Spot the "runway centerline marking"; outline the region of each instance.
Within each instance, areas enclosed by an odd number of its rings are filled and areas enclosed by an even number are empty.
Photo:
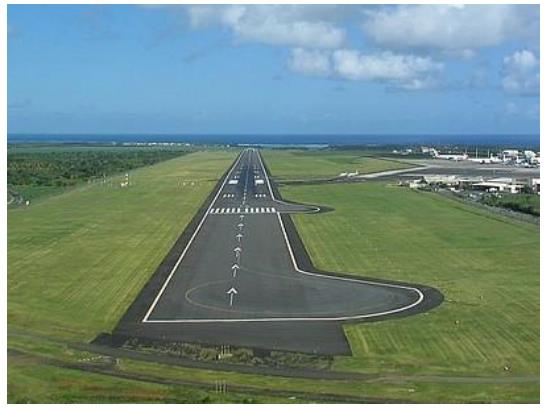
[[[237,290],[233,287],[231,287],[231,288],[228,292],[227,290],[227,294],[229,294],[230,298],[229,305],[232,306],[233,304],[233,299],[234,295],[238,294]]]

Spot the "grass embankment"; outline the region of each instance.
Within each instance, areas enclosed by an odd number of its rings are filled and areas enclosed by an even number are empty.
[[[326,200],[336,211],[322,215],[297,215],[294,219],[316,267],[332,271],[347,272],[373,277],[421,283],[438,288],[445,296],[445,303],[428,313],[398,320],[347,326],[346,330],[354,355],[349,358],[339,358],[335,364],[337,370],[378,372],[387,374],[502,377],[539,375],[539,231],[535,226],[498,217],[470,206],[462,205],[434,194],[417,192],[380,183],[366,183],[355,185],[325,185],[282,188],[283,197],[300,202],[318,203]],[[471,392],[487,391],[486,399],[497,400],[502,396],[501,389],[478,384]],[[538,401],[538,383],[531,399]],[[529,391],[528,385],[519,385],[522,391]]]
[[[412,165],[401,161],[385,160],[373,157],[368,153],[362,151],[344,150],[263,150],[262,153],[273,177],[277,180],[303,180],[333,178],[344,172],[353,172],[357,171],[362,174],[413,167]]]

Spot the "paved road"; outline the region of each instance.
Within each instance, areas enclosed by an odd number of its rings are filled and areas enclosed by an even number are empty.
[[[453,161],[437,159],[408,159],[408,161],[419,166],[412,168],[384,171],[382,172],[363,174],[351,179],[356,181],[360,180],[377,179],[383,180],[416,178],[426,175],[454,175],[464,177],[482,177],[483,179],[502,178],[508,177],[523,180],[540,177],[540,168],[527,168],[501,164],[481,164],[469,161]],[[385,160],[399,160],[393,159],[385,158]]]
[[[260,154],[256,149],[245,149],[225,177],[165,279],[147,287],[136,309],[118,326],[116,333],[172,340],[185,340],[216,344],[229,344],[261,348],[335,354],[350,352],[339,322],[376,319],[412,311],[424,305],[426,292],[418,286],[397,284],[335,276],[303,270],[298,264],[298,255],[302,248],[295,248],[289,240],[298,234],[289,234],[282,214],[320,212],[318,207],[292,204],[276,199]]]

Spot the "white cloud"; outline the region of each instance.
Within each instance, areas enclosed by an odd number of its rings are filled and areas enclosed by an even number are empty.
[[[362,81],[384,82],[394,87],[409,90],[419,90],[431,88],[436,84],[435,76],[443,69],[443,65],[427,57],[422,57],[411,55],[403,55],[386,52],[371,54],[365,54],[356,50],[340,49],[332,52],[328,51],[308,50],[298,48],[293,50],[287,66],[295,72],[307,75],[328,75],[349,80]]]
[[[329,53],[317,50],[306,50],[301,48],[297,48],[292,50],[288,65],[291,70],[300,74],[313,75],[328,75],[331,71],[331,66]]]
[[[433,75],[443,69],[443,64],[434,61],[428,57],[422,57],[411,55],[404,55],[385,52],[374,54],[364,54],[354,50],[338,50],[333,53],[332,58],[334,70],[339,76],[353,80],[385,81],[399,87],[411,90],[417,90],[431,87],[433,83]]]
[[[507,93],[522,95],[535,95],[539,93],[540,78],[539,71],[539,59],[530,50],[520,50],[504,58],[502,86]]]
[[[376,10],[369,10],[363,27],[365,32],[379,45],[394,48],[426,48],[457,52],[462,51],[462,57],[471,57],[473,49],[498,45],[508,39],[538,37],[539,18],[537,6],[500,5],[475,5],[465,6],[431,5],[404,5]]]
[[[531,71],[538,67],[539,63],[538,59],[535,57],[534,53],[528,50],[520,50],[522,51],[517,51],[511,56],[509,56],[504,59],[504,63],[508,66],[515,69],[523,71]]]
[[[252,5],[230,5],[228,6],[191,6],[187,8],[190,24],[193,28],[204,27],[208,25],[220,25],[231,30],[240,41],[252,41],[275,45],[284,45],[315,48],[334,48],[341,47],[345,40],[345,31],[326,19],[324,14],[327,9],[320,8],[311,13],[305,6]]]

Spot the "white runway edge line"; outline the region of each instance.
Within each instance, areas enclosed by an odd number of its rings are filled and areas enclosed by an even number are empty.
[[[423,293],[417,288],[407,286],[388,284],[379,282],[347,278],[303,271],[298,266],[283,223],[281,217],[281,213],[277,211],[277,217],[295,270],[302,275],[323,278],[328,278],[333,280],[367,284],[371,285],[410,290],[417,293],[418,297],[415,302],[405,306],[386,311],[360,315],[333,317],[293,317],[261,318],[254,318],[228,319],[224,318],[218,319],[183,319],[161,320],[148,320],[147,318],[153,308],[150,309],[143,322],[154,323],[224,323],[247,322],[283,322],[306,321],[344,321],[364,319],[388,315],[402,312],[410,309],[418,305],[423,301],[424,297]],[[271,197],[276,200],[270,185],[269,180],[261,159],[261,155],[258,155],[267,182]],[[159,298],[159,294],[154,302],[154,306]],[[160,292],[164,290],[166,283]]]
[[[242,151],[237,159],[227,174],[221,186],[213,199],[210,203],[208,208],[196,229],[195,230],[187,244],[179,258],[170,273],[152,304],[143,318],[142,322],[152,322],[148,320],[148,319],[158,302],[165,290],[167,286],[177,269],[187,252],[197,234],[201,228],[209,213],[212,207],[215,203],[223,189],[230,176],[235,168],[239,163],[243,157],[245,151]]]

